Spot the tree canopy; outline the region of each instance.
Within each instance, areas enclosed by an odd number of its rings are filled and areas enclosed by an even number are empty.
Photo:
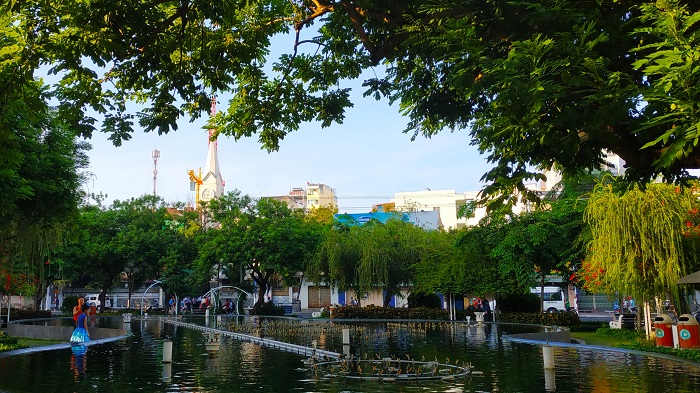
[[[146,195],[125,201],[116,201],[108,207],[89,205],[83,207],[79,216],[61,254],[61,260],[65,277],[85,286],[100,289],[101,307],[105,306],[104,297],[113,287],[122,283],[123,274],[127,275],[130,297],[133,290],[140,287],[145,280],[161,279],[166,263],[179,264],[179,268],[186,268],[187,258],[191,258],[194,253],[187,245],[187,240],[182,232],[168,224],[175,219],[186,219],[178,214],[170,214],[161,198]],[[169,277],[165,277],[166,290],[173,290],[178,281],[168,282]]]
[[[200,237],[199,263],[204,276],[209,277],[216,276],[222,272],[230,278],[234,279],[244,272],[255,282],[258,296],[255,306],[256,310],[263,306],[266,292],[270,289],[274,279],[278,279],[289,285],[300,284],[294,281],[297,273],[304,270],[304,266],[320,239],[323,227],[319,221],[305,219],[303,211],[289,209],[285,203],[269,198],[255,199],[236,190],[213,200],[206,205],[205,213],[214,226]]]
[[[407,118],[406,134],[429,137],[443,130],[468,130],[477,148],[496,166],[482,177],[495,203],[510,203],[513,190],[527,193],[522,181],[541,178],[537,171],[557,164],[565,173],[600,167],[608,150],[626,160],[629,178],[645,180],[662,174],[668,181],[685,178],[687,169],[700,167],[698,98],[700,73],[699,3],[677,0],[625,2],[621,1],[540,0],[520,1],[439,0],[390,2],[379,0],[269,0],[257,2],[203,2],[154,0],[57,2],[48,0],[7,1],[2,9],[2,67],[10,72],[10,87],[26,86],[41,66],[61,79],[46,93],[56,101],[62,118],[88,137],[99,128],[93,113],[105,116],[101,127],[117,145],[129,138],[136,121],[147,131],[170,132],[184,115],[195,119],[208,110],[211,94],[230,94],[229,106],[212,120],[218,133],[238,138],[256,135],[267,150],[278,150],[280,140],[307,122],[319,122],[324,126],[343,121],[346,109],[352,106],[347,80],[358,78],[364,70],[374,69],[376,77],[364,81],[366,95],[396,103]],[[271,59],[273,36],[294,33],[294,42],[276,59]],[[137,114],[128,109],[130,101],[145,105]]]
[[[592,238],[580,275],[588,290],[600,293],[631,295],[638,298],[650,299],[656,297],[666,298],[668,294],[677,305],[679,287],[676,283],[679,278],[699,268],[697,253],[698,227],[697,214],[700,204],[697,200],[697,187],[685,189],[665,184],[651,184],[643,190],[637,187],[621,193],[609,182],[602,182],[591,195],[585,218],[591,229]]]

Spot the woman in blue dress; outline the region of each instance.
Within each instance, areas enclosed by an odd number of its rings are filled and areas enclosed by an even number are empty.
[[[76,327],[70,339],[70,342],[75,343],[81,343],[90,341],[87,324],[87,314],[89,310],[89,306],[87,304],[83,304],[81,312],[77,318]]]

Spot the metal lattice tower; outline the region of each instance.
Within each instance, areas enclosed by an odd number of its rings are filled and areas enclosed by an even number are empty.
[[[153,164],[153,195],[155,198],[156,194],[157,174],[157,163],[159,156],[160,158],[160,153],[158,149],[154,149],[152,152]]]

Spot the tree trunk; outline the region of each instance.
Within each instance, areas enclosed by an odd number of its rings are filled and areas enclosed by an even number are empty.
[[[258,284],[259,285],[258,290],[258,299],[256,303],[256,306],[260,307],[264,305],[265,299],[265,294],[267,291],[267,285],[262,283],[262,279]]]
[[[390,291],[387,289],[386,288],[383,302],[383,307],[388,307],[390,303],[392,295]]]
[[[540,313],[544,313],[544,293],[545,275],[541,271],[540,276]]]

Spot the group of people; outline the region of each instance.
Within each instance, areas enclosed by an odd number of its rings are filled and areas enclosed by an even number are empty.
[[[208,296],[192,298],[194,297],[185,296],[180,301],[179,307],[182,314],[187,314],[192,313],[194,309],[204,309],[211,308],[211,298]],[[221,307],[221,309],[224,313],[229,314],[235,312],[235,305],[230,298],[225,301]],[[173,314],[174,312],[175,297],[172,295],[170,302],[170,313]]]
[[[193,298],[189,296],[185,296],[179,301],[180,313],[185,314],[192,313],[194,308],[204,309],[209,308],[210,304],[209,297],[201,297]],[[175,296],[173,295],[170,300],[169,306],[169,310],[170,314],[175,314]]]

